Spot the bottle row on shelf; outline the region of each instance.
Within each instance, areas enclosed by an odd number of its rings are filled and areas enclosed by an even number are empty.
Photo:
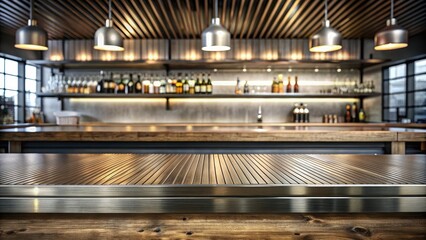
[[[322,89],[321,88],[320,93],[329,94],[345,94],[356,93],[354,94],[361,93],[374,93],[375,91],[375,85],[373,81],[368,81],[363,83],[359,83],[355,80],[351,81],[347,79],[343,82],[335,81],[334,84],[333,88]]]
[[[162,76],[151,74],[117,74],[111,73],[107,74],[101,70],[100,76],[96,77],[92,76],[71,76],[53,75],[43,92],[66,93],[75,93],[84,94],[99,93],[122,94],[208,94],[213,94],[213,85],[209,74],[191,74],[190,76],[186,73],[184,78],[181,73],[168,76],[162,75]]]
[[[365,122],[366,120],[366,114],[363,108],[358,109],[358,105],[355,101],[353,104],[346,104],[345,109],[345,115],[342,117],[340,117],[336,114],[324,114],[323,117],[323,123],[337,123],[343,120],[343,121],[347,123],[356,122]]]
[[[299,103],[301,104],[295,104],[293,110],[293,122],[298,123],[309,123],[310,121],[309,116],[309,112],[308,105],[303,103]]]

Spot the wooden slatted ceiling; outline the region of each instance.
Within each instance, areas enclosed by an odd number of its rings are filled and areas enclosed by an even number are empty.
[[[231,33],[233,38],[237,39],[252,38],[307,38],[313,34],[321,28],[324,15],[323,0],[219,0],[219,15],[223,24]],[[133,39],[157,39],[200,38],[201,31],[210,24],[213,13],[213,0],[113,0],[113,17],[116,27],[124,38]],[[50,39],[91,39],[98,28],[103,25],[107,16],[107,0],[35,0],[35,17],[44,28],[48,31]],[[390,0],[329,0],[329,18],[333,27],[339,30],[345,38],[372,38],[374,34],[385,26],[385,22],[390,14]],[[395,0],[395,15],[399,24],[408,30],[411,36],[426,30],[426,0]],[[12,34],[20,27],[25,25],[27,21],[29,8],[29,0],[1,0],[0,5],[0,31]]]

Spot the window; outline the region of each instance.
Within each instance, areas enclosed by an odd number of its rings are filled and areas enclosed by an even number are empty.
[[[383,71],[383,121],[392,122],[399,121],[403,118],[409,119],[413,122],[426,122],[426,59],[422,59],[420,60],[412,61],[405,63],[384,68]]]
[[[25,118],[30,117],[33,110],[37,108],[40,109],[41,103],[36,94],[40,87],[40,72],[38,67],[30,65],[26,65],[23,61],[4,56],[0,56],[0,124],[4,124],[25,122]]]

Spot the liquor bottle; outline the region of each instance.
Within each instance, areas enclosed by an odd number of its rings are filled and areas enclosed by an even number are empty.
[[[355,101],[352,105],[351,114],[351,121],[353,122],[357,122],[359,121],[358,116],[358,107],[356,102]]]
[[[149,94],[149,89],[150,81],[148,75],[149,74],[145,74],[144,79],[142,83],[143,83],[143,93],[145,94]]]
[[[102,90],[103,93],[109,93],[109,80],[106,76],[103,81],[103,85]],[[110,72],[110,76],[111,78],[111,74]]]
[[[123,74],[120,74],[120,81],[117,86],[117,94],[124,94],[125,92],[126,85],[125,85],[123,77]]]
[[[235,94],[241,94],[242,93],[240,85],[240,81],[238,77],[237,78],[237,82],[235,88]]]
[[[183,83],[181,78],[181,74],[179,72],[178,76],[178,80],[176,82],[176,93],[179,94],[183,94]]]
[[[167,92],[167,83],[166,76],[163,76],[161,80],[161,84],[159,89],[159,93],[162,94],[168,93]]]
[[[126,90],[126,94],[131,94],[135,93],[135,87],[133,79],[133,74],[129,74],[129,79],[127,83]]]
[[[298,122],[301,123],[305,122],[305,107],[303,103],[300,103],[299,111],[299,115]]]
[[[247,81],[245,81],[244,88],[244,92],[245,94],[249,93],[250,89],[249,91],[249,86]]]
[[[207,94],[212,94],[213,92],[213,86],[211,81],[210,74],[208,74],[207,87],[206,85],[207,89]]]
[[[194,74],[191,74],[191,80],[189,82],[189,94],[195,94],[195,86],[196,82],[194,78]]]
[[[293,92],[292,91],[291,79],[289,75],[288,78],[288,83],[286,88],[286,92],[289,93]]]
[[[197,94],[201,93],[201,83],[200,78],[198,75],[197,80],[195,84],[195,88],[194,91],[195,89],[195,94]]]
[[[186,74],[185,77],[183,84],[183,92],[184,94],[188,94],[190,89],[189,83],[188,80],[188,74]]]
[[[116,82],[115,82],[113,73],[111,73],[110,76],[110,78],[108,82],[108,93],[115,93],[116,87]]]
[[[200,88],[200,93],[202,94],[206,94],[207,92],[207,83],[205,79],[205,74],[202,74],[202,80]]]
[[[358,118],[360,123],[361,122],[365,122],[366,118],[366,115],[363,109],[364,108],[360,108]]]
[[[294,93],[298,93],[299,91],[298,78],[296,75],[295,77],[294,92]]]
[[[281,74],[279,74],[278,77],[278,93],[283,93],[284,91],[283,75]]]
[[[137,80],[135,84],[135,93],[141,93],[143,92],[143,88],[142,84],[139,73],[137,76]]]
[[[346,112],[345,113],[345,122],[351,122],[352,118],[351,113],[351,105],[349,104],[347,104],[345,108]]]
[[[85,78],[82,84],[82,93],[87,94],[89,94],[90,93],[89,80],[88,78]]]
[[[299,117],[300,113],[299,104],[295,104],[294,106],[293,113],[293,122],[298,123],[299,121]]]
[[[177,88],[176,86],[177,80],[175,75],[173,75],[171,79],[171,93],[176,94],[177,92]]]
[[[152,84],[154,88],[154,94],[160,94],[160,90],[161,84],[160,77],[159,79],[158,75],[156,75],[154,80]]]
[[[274,93],[278,93],[279,91],[279,84],[275,76],[273,79],[273,81],[271,89],[272,91],[270,92]]]
[[[154,92],[154,82],[157,77],[154,78],[153,74],[152,76],[151,74],[151,79],[149,83],[149,94],[153,94]]]
[[[104,80],[105,76],[103,71],[101,71],[100,73],[101,77],[100,75],[100,79],[97,83],[96,88],[96,93],[102,93],[103,91],[103,86],[105,79]]]
[[[309,123],[310,119],[309,121],[309,112],[308,105],[306,104],[304,104],[304,123]]]
[[[257,121],[258,123],[262,123],[263,122],[262,113],[262,107],[260,106],[259,105],[257,117]]]

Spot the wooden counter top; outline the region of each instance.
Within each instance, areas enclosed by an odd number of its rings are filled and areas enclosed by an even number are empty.
[[[397,141],[399,132],[403,132],[418,135],[420,140],[426,136],[426,130],[422,129],[395,128],[377,125],[335,125],[329,124],[300,126],[298,125],[272,125],[266,124],[258,125],[214,124],[209,125],[203,124],[180,124],[166,125],[130,124],[126,125],[122,124],[98,125],[91,125],[69,126],[33,126],[29,127],[4,129],[0,130],[0,140],[7,141],[260,141],[315,142],[319,141],[328,142],[388,142]]]
[[[191,124],[128,124],[88,123],[83,125],[62,126],[43,125],[4,129],[0,129],[0,140],[7,141],[271,141],[314,142],[318,141],[331,142],[384,142],[397,141],[400,133],[400,141],[426,141],[426,129],[416,128],[407,128],[413,124],[389,124],[377,123],[369,124],[355,123],[325,124],[319,123],[297,124],[292,123],[274,124]]]

